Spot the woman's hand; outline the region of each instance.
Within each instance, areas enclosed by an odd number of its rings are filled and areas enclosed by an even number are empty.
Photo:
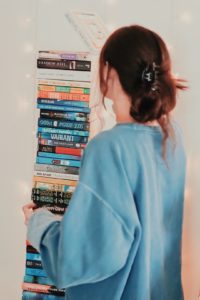
[[[36,204],[32,202],[31,202],[27,204],[22,207],[23,213],[24,213],[25,221],[24,220],[25,225],[28,225],[29,220],[32,215],[34,212],[35,211],[40,209],[36,209]]]

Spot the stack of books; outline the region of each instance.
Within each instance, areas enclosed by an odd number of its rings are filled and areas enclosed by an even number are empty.
[[[59,215],[63,215],[66,210],[76,186],[79,178],[79,170],[84,149],[89,139],[90,127],[90,113],[91,63],[90,54],[78,52],[74,53],[69,53],[58,51],[39,51],[37,62],[37,106],[39,113],[37,131],[37,152],[34,170],[32,194],[32,201],[39,207],[46,206],[53,213]],[[37,250],[26,240],[26,269],[23,284],[22,282],[23,295],[22,300],[33,299],[47,299],[52,300],[64,297],[65,293],[64,290],[57,289],[50,280],[42,267],[41,258]]]

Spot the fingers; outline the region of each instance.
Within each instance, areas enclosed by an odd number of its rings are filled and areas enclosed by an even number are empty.
[[[36,204],[32,202],[31,202],[27,204],[22,207],[22,208],[24,212],[30,209],[32,209],[36,208]]]

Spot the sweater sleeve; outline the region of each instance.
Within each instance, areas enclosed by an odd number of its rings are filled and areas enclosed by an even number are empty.
[[[28,226],[28,239],[36,249],[40,252],[43,266],[48,276],[58,288],[62,288],[101,281],[111,276],[121,269],[125,264],[132,246],[137,247],[139,240],[139,235],[137,235],[139,225],[136,210],[133,215],[133,227],[130,229],[118,212],[114,209],[109,201],[104,196],[103,190],[109,190],[105,187],[106,183],[110,189],[116,188],[110,184],[109,178],[102,180],[102,176],[105,176],[104,172],[108,168],[115,171],[112,160],[107,167],[99,164],[99,156],[102,156],[102,142],[100,151],[94,140],[85,151],[82,163],[79,182],[74,192],[67,210],[61,220],[56,219],[54,215],[45,209],[34,213],[30,219]],[[129,193],[123,196],[125,197],[131,197]]]

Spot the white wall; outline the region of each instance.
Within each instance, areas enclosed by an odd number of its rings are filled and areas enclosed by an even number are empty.
[[[186,300],[193,300],[198,291],[200,284],[199,260],[200,252],[200,237],[198,237],[200,206],[199,202],[200,184],[198,173],[200,165],[200,134],[198,130],[200,105],[199,98],[199,53],[200,49],[199,32],[200,20],[197,15],[200,9],[200,2],[196,0],[142,0],[138,1],[130,0],[65,0],[31,0],[27,1],[23,0],[14,1],[8,0],[0,0],[0,79],[1,115],[0,119],[1,141],[1,208],[0,216],[1,244],[0,267],[1,299],[20,299],[21,295],[20,285],[23,279],[25,260],[25,240],[26,230],[23,220],[21,210],[22,205],[30,201],[31,181],[34,157],[33,148],[35,115],[34,106],[35,101],[34,96],[35,59],[36,49],[86,50],[86,46],[81,41],[73,29],[69,27],[64,15],[67,9],[74,8],[95,11],[102,17],[110,30],[128,24],[137,23],[157,31],[167,42],[170,46],[174,65],[174,71],[189,80],[190,90],[180,95],[176,111],[176,115],[184,130],[189,163],[187,192],[186,193],[183,250],[183,277]],[[108,119],[107,127],[111,124]]]

